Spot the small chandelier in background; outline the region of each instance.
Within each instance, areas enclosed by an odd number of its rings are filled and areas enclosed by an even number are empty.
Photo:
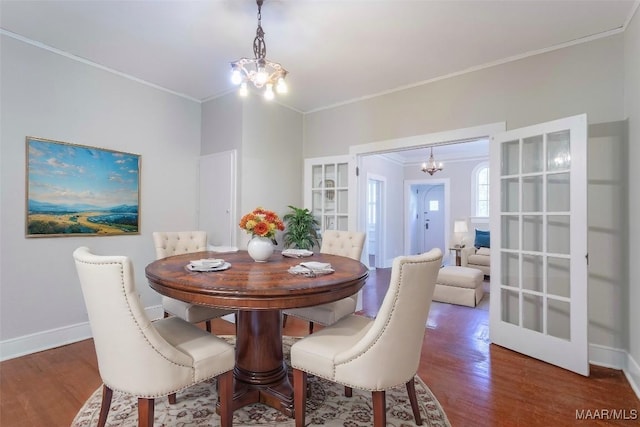
[[[284,80],[288,72],[278,63],[266,60],[266,44],[264,40],[264,32],[261,26],[261,8],[264,0],[256,0],[258,7],[258,24],[253,44],[254,59],[243,58],[231,63],[232,73],[231,79],[233,84],[240,85],[240,95],[244,97],[248,95],[248,82],[251,82],[258,89],[265,87],[264,97],[268,100],[274,99],[274,85],[278,94],[285,94],[288,90],[287,86]]]
[[[440,161],[440,163],[436,163],[434,159],[433,152],[433,147],[431,147],[431,149],[430,156],[427,163],[423,163],[421,168],[422,172],[428,173],[432,176],[435,172],[444,170],[443,169],[443,165]]]

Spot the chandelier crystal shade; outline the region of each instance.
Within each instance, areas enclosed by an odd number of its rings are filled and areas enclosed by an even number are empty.
[[[440,161],[440,163],[436,163],[436,162],[433,155],[433,147],[431,147],[430,156],[427,163],[423,163],[421,168],[422,172],[428,173],[428,174],[432,176],[435,172],[444,170],[443,169],[443,165]]]
[[[239,94],[244,97],[248,95],[248,84],[251,83],[258,89],[265,88],[264,93],[265,99],[270,100],[275,98],[274,89],[279,94],[285,94],[288,90],[285,80],[288,71],[281,64],[267,60],[266,57],[266,44],[264,38],[264,32],[261,26],[261,8],[264,0],[256,0],[258,7],[258,24],[253,44],[254,58],[252,59],[244,57],[231,63],[232,72],[231,79],[232,83],[240,86]]]

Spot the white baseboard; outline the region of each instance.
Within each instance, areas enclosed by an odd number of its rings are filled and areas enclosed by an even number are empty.
[[[619,370],[622,370],[630,384],[636,395],[640,400],[640,366],[627,351],[620,349],[616,349],[595,344],[589,344],[589,361],[591,364]]]
[[[626,369],[624,371],[627,378],[638,399],[640,399],[640,364],[629,355],[628,356]]]
[[[626,361],[628,354],[625,350],[608,347],[596,344],[589,344],[589,363],[596,365],[619,370],[623,370],[626,365]]]
[[[2,341],[0,343],[0,361],[7,360],[34,353],[58,347],[91,338],[92,336],[88,321],[77,324],[40,332]],[[150,319],[155,319],[163,317],[163,311],[161,305],[146,307],[145,310]]]

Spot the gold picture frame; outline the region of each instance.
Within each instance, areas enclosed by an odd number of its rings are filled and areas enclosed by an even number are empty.
[[[26,136],[26,212],[25,231],[26,237],[107,236],[140,234],[140,155],[40,138]]]

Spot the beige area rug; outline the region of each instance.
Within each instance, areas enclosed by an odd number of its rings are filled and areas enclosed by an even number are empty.
[[[353,427],[373,425],[373,415],[371,393],[355,389],[351,398],[344,397],[344,387],[314,376],[309,376],[308,381],[311,391],[311,397],[307,400],[306,415],[307,426],[342,426]],[[215,378],[189,388],[177,394],[177,404],[169,405],[167,398],[160,398],[155,400],[155,427],[219,426],[219,417],[215,412],[216,393]],[[265,425],[283,427],[294,427],[294,421],[276,410],[261,404],[252,404],[234,411],[233,425],[236,427]],[[387,419],[387,426],[416,426],[406,391],[406,387],[401,386],[386,391]],[[451,426],[438,401],[420,378],[416,375],[415,383],[416,392],[424,426]],[[106,426],[131,427],[137,426],[137,398],[114,391],[112,403]],[[71,427],[97,426],[100,409],[102,386],[87,401],[75,417]],[[284,347],[285,359],[289,360],[289,349],[296,338],[284,337]]]

